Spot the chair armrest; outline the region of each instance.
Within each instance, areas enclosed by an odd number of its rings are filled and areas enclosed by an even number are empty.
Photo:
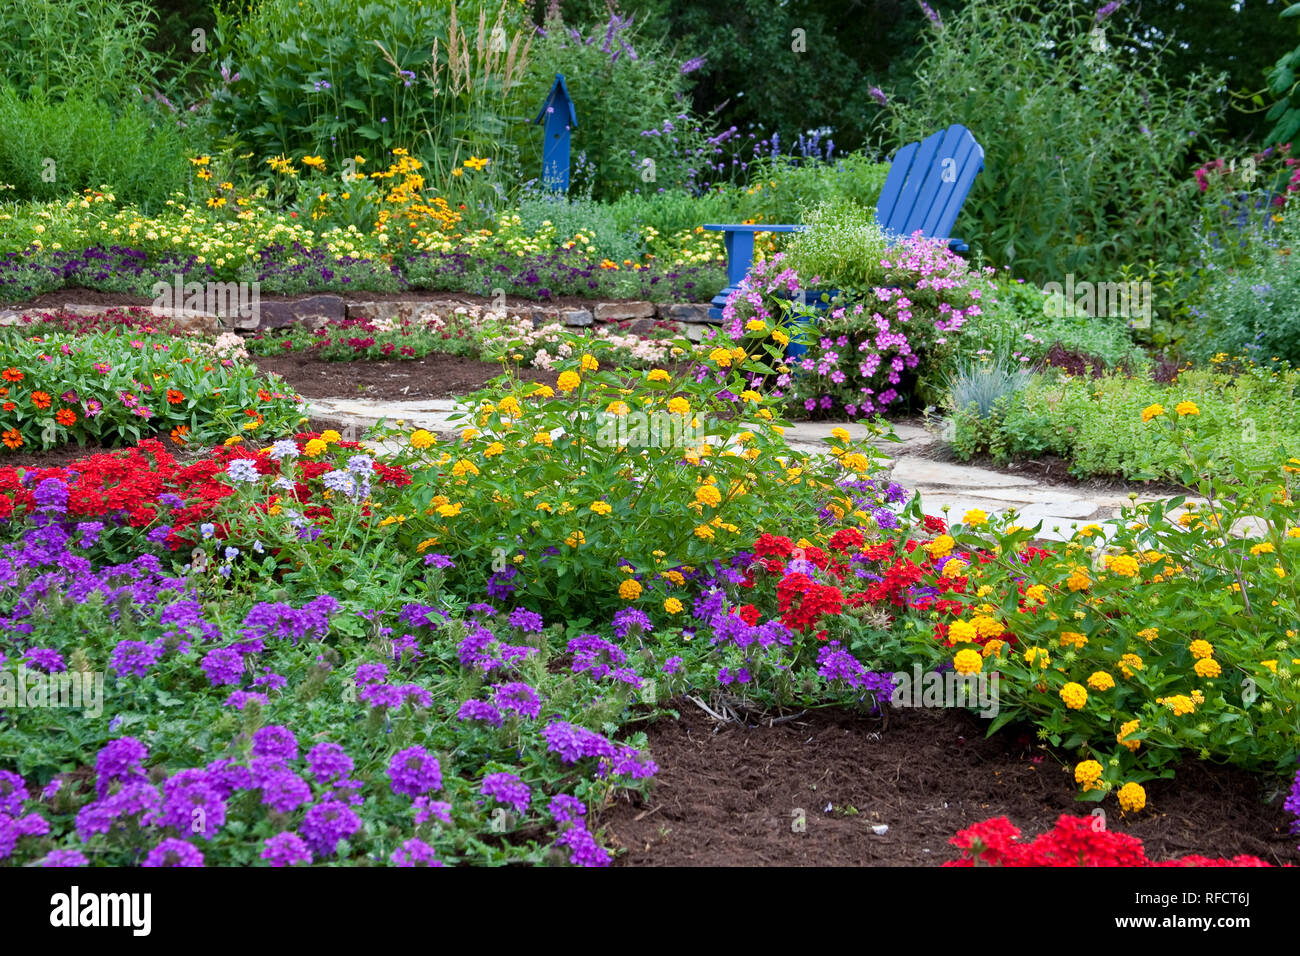
[[[711,231],[720,231],[734,233],[794,232],[806,231],[807,226],[796,224],[706,224],[701,228]]]

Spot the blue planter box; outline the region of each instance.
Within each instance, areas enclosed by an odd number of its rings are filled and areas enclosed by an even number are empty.
[[[801,321],[795,321],[791,331],[797,333],[792,335],[791,340],[786,349],[786,359],[790,361],[797,359],[807,352],[807,347],[799,338],[813,334],[815,319],[805,319]],[[828,310],[831,302],[840,294],[840,290],[832,289],[809,289],[803,290],[805,302],[818,313]]]

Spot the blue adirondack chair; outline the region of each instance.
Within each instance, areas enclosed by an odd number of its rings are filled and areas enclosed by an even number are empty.
[[[916,143],[909,143],[896,152],[876,207],[876,219],[887,234],[895,238],[907,236],[919,230],[925,237],[946,239],[952,251],[963,254],[970,250],[964,241],[948,237],[963,204],[983,164],[984,151],[966,127],[955,124]],[[719,320],[727,300],[747,274],[752,264],[755,233],[796,232],[807,228],[800,225],[769,225],[705,224],[703,229],[723,232],[727,256],[727,286],[712,301],[709,316]]]

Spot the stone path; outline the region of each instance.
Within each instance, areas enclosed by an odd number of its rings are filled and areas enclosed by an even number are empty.
[[[966,511],[978,508],[991,516],[1016,509],[1018,523],[1027,527],[1043,522],[1038,537],[1045,539],[1068,540],[1079,527],[1116,518],[1130,502],[1126,494],[1105,493],[1040,482],[1030,477],[1008,474],[974,466],[939,460],[928,456],[939,439],[919,426],[898,423],[894,429],[901,443],[882,442],[877,446],[889,459],[889,478],[906,488],[921,493],[925,513],[943,516],[946,507],[949,520],[958,521]],[[407,428],[426,428],[442,439],[456,440],[459,430],[449,419],[457,407],[453,399],[432,399],[401,402],[354,399],[317,399],[310,401],[312,417],[338,420],[364,429],[384,419],[390,426],[401,420]],[[794,451],[812,454],[826,453],[823,441],[837,427],[846,428],[855,440],[869,436],[864,425],[826,422],[801,422],[788,429],[785,437]],[[1155,496],[1139,493],[1139,501],[1157,500]]]

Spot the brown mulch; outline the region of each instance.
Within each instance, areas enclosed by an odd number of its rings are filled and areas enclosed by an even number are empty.
[[[947,841],[959,830],[991,817],[1007,816],[1028,839],[1051,828],[1061,814],[1089,815],[1098,804],[1078,802],[1069,761],[1036,744],[1031,730],[1009,727],[986,739],[984,721],[962,710],[887,709],[887,720],[821,711],[780,726],[718,725],[691,702],[679,701],[681,720],[662,719],[648,729],[649,751],[660,768],[647,801],[624,799],[600,817],[613,846],[624,849],[616,863],[635,866],[852,865],[895,866],[938,865],[959,855]],[[1195,853],[1213,857],[1251,854],[1274,864],[1300,863],[1299,838],[1288,833],[1289,817],[1281,807],[1284,792],[1263,776],[1192,761],[1178,768],[1176,779],[1149,781],[1147,809],[1122,816],[1113,798],[1102,805],[1108,827],[1143,839],[1148,856],[1155,861]],[[804,832],[794,832],[799,809],[803,811]],[[888,826],[884,834],[873,833],[872,825]]]
[[[270,356],[250,356],[261,372],[279,374],[290,387],[306,398],[355,398],[397,400],[456,397],[475,391],[485,386],[490,379],[502,374],[502,366],[498,363],[434,352],[420,359],[343,362],[323,361],[307,351]],[[516,375],[526,381],[552,383],[556,373],[537,369],[517,369]]]

